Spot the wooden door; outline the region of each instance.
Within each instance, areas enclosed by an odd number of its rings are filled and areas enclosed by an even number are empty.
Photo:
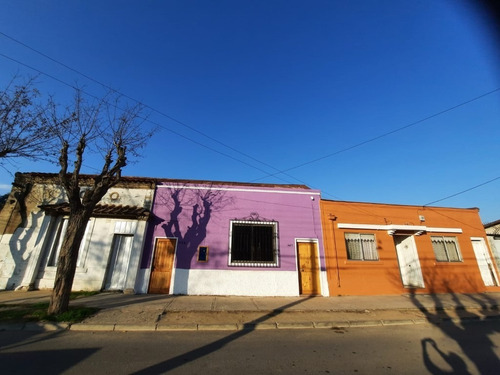
[[[316,248],[316,243],[312,242],[298,242],[297,245],[298,258],[299,274],[299,279],[300,295],[316,295],[320,294],[319,265]]]
[[[150,279],[149,288],[149,293],[156,294],[167,294],[169,293],[176,243],[176,239],[170,239],[162,238],[156,240],[155,250]]]

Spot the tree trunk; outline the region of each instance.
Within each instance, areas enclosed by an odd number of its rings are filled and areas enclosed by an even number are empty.
[[[79,248],[85,233],[86,226],[90,216],[85,211],[85,209],[69,215],[67,230],[61,248],[57,268],[54,286],[48,310],[48,314],[59,314],[68,310],[69,300],[77,264]]]

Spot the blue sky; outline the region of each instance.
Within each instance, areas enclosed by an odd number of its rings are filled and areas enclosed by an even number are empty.
[[[0,1],[0,84],[4,85],[15,73],[36,74],[29,66],[44,73],[37,78],[41,91],[63,102],[72,95],[72,89],[57,80],[80,85],[95,96],[104,93],[101,86],[26,47],[34,49],[155,109],[149,118],[161,126],[149,143],[142,158],[125,168],[125,175],[272,183],[303,183],[323,191],[323,198],[345,200],[420,205],[433,202],[491,180],[495,181],[435,204],[439,206],[479,207],[483,222],[500,219],[498,151],[500,136],[500,90],[463,105],[459,105],[500,88],[500,43],[487,18],[468,1],[276,1],[45,1]],[[0,168],[0,194],[8,191],[16,171],[57,172],[55,165],[17,161]],[[98,159],[88,154],[86,173],[100,166]]]

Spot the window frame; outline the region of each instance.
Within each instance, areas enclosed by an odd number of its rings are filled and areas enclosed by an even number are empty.
[[[346,248],[346,252],[347,260],[352,261],[358,261],[375,262],[380,260],[377,247],[376,237],[376,233],[351,232],[344,232],[344,241]],[[348,251],[350,250],[349,241],[353,241],[355,240],[359,242],[359,248],[360,258],[354,258],[352,252]],[[373,249],[365,249],[363,246],[362,236],[368,236],[372,237],[371,243],[373,243]],[[375,258],[369,258],[367,255],[371,252],[375,254]],[[356,236],[359,238],[346,238],[349,236]]]
[[[46,241],[47,256],[46,261],[46,267],[51,267],[56,268],[58,263],[61,248],[67,229],[69,216],[61,215],[52,217],[51,225],[49,225]],[[87,254],[90,240],[90,232],[92,231],[94,223],[94,218],[90,218],[86,225],[85,232],[80,245],[77,262],[77,269],[84,268],[86,263]]]
[[[435,257],[437,262],[444,263],[458,263],[463,262],[463,258],[462,258],[459,244],[457,236],[445,236],[439,235],[437,236],[430,236],[431,244]],[[440,239],[444,249],[444,254],[446,257],[446,259],[440,259],[440,258],[436,249],[435,243],[437,243],[439,239]],[[455,246],[456,255],[457,259],[451,259],[449,253],[447,243],[453,243]]]
[[[237,267],[272,267],[274,268],[279,267],[279,245],[278,222],[274,221],[263,221],[241,220],[231,220],[230,223],[229,244],[228,259],[228,266]],[[235,260],[233,254],[233,238],[234,240],[233,231],[234,226],[263,226],[272,228],[272,255],[273,259],[272,261],[256,260]]]
[[[47,267],[57,267],[59,256],[66,230],[68,221],[67,217],[59,216],[54,218],[52,224],[49,228],[49,234],[47,248],[48,246],[48,252]]]

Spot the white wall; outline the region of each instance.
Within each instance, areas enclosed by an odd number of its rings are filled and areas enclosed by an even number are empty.
[[[43,236],[40,235],[40,230],[43,226],[45,215],[38,210],[29,214],[26,227],[17,229],[13,234],[3,234],[0,238],[0,289],[15,289],[20,287],[26,276],[26,272],[30,261],[33,262],[33,257],[37,257],[37,253],[43,240]]]
[[[492,250],[495,261],[499,270],[500,270],[500,235],[498,236],[497,236],[487,235],[490,246],[491,250]],[[499,239],[495,239],[496,236]]]
[[[170,294],[195,295],[222,295],[245,296],[299,296],[299,285],[298,274],[296,271],[246,270],[224,270],[176,269],[174,268],[172,276],[171,290]],[[136,292],[141,293],[147,293],[150,269],[140,270],[137,279],[136,288]],[[323,296],[328,296],[327,279],[326,272],[322,271],[320,275],[321,288]]]
[[[137,271],[139,264],[146,226],[146,221],[127,220],[119,219],[96,218],[92,230],[88,234],[90,237],[87,248],[82,250],[87,252],[83,266],[77,268],[73,284],[73,290],[100,290],[104,285],[109,260],[112,247],[113,239],[115,234],[126,234],[133,235],[133,240],[129,260],[127,275],[123,289],[134,288]],[[40,289],[52,288],[55,277],[56,267],[49,267],[41,265],[42,269],[40,273],[40,277],[36,282],[35,286]]]
[[[46,254],[48,250],[45,244],[51,218],[37,207],[41,204],[52,204],[64,202],[64,194],[56,185],[35,184],[26,200],[28,218],[26,226],[18,228],[11,234],[0,234],[0,289],[8,289],[27,288],[31,285],[40,288],[52,288],[54,283],[56,267],[46,267]],[[77,269],[73,286],[73,290],[98,290],[102,288],[114,234],[116,233],[116,222],[134,222],[133,241],[125,288],[134,288],[146,229],[146,221],[101,218],[95,220],[86,251],[88,251],[85,264]],[[125,205],[150,208],[153,195],[153,189],[113,187],[103,198],[99,204]],[[11,194],[2,214],[15,207],[17,203]],[[10,215],[2,215],[3,219],[8,219]]]

